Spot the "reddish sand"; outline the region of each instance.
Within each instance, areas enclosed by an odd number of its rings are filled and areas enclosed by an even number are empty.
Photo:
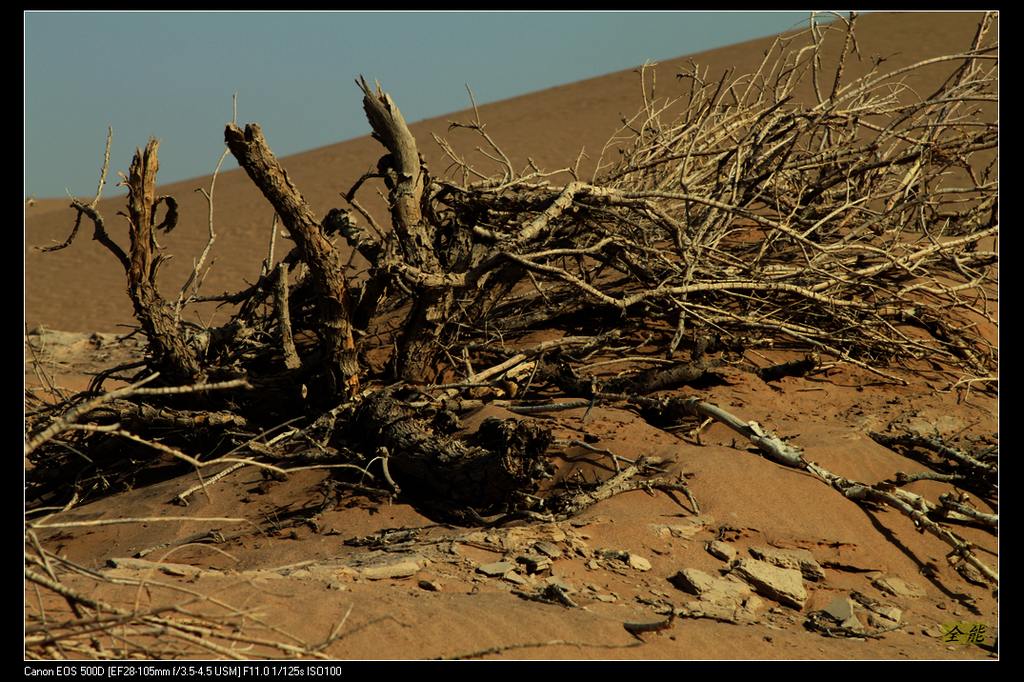
[[[667,433],[623,409],[560,412],[555,425],[565,434],[592,433],[599,445],[624,457],[657,456],[670,460],[669,474],[683,473],[701,507],[700,514],[662,493],[631,492],[603,501],[572,522],[485,530],[438,526],[409,505],[330,504],[310,522],[268,522],[288,512],[321,504],[324,471],[301,472],[282,482],[267,481],[253,468],[242,469],[194,494],[186,508],[168,501],[197,482],[195,473],[116,494],[55,516],[49,523],[132,517],[184,516],[245,518],[245,523],[214,523],[221,542],[181,540],[212,529],[205,523],[144,523],[38,530],[43,546],[87,567],[151,583],[146,590],[106,585],[91,595],[125,606],[152,606],[182,599],[162,583],[209,595],[246,612],[239,631],[268,638],[287,634],[309,644],[325,640],[340,623],[339,636],[323,653],[338,659],[453,657],[498,647],[488,658],[771,659],[948,659],[992,657],[990,649],[942,641],[941,626],[957,621],[984,624],[991,638],[998,628],[998,602],[991,589],[968,583],[947,564],[948,547],[893,510],[864,510],[818,480],[762,458],[717,423],[702,431],[699,443],[685,432]],[[802,447],[808,458],[843,476],[871,483],[925,467],[873,442],[866,434],[895,422],[952,437],[990,437],[998,430],[996,398],[952,389],[944,378],[920,378],[905,388],[879,384],[865,372],[840,367],[825,375],[766,383],[749,373],[729,372],[726,383],[699,394],[746,420],[755,420]],[[133,323],[122,274],[112,256],[83,234],[71,248],[49,255],[31,249],[65,237],[73,220],[64,200],[42,200],[26,210],[26,324],[77,332],[113,332]],[[743,557],[754,545],[807,549],[827,568],[825,581],[805,584],[810,596],[801,611],[766,600],[760,622],[748,626],[682,617],[665,630],[633,637],[622,624],[652,618],[667,603],[678,606],[690,599],[667,579],[687,566],[713,573],[726,566],[704,549],[716,537],[728,541]],[[520,165],[529,157],[546,169],[570,165],[582,146],[594,158],[622,115],[635,110],[639,91],[636,73],[626,71],[480,107],[489,131]],[[216,185],[216,263],[206,283],[206,292],[236,291],[255,278],[267,244],[272,211],[240,170],[222,174]],[[893,67],[968,45],[978,21],[976,14],[876,15],[861,17],[858,36],[862,56],[887,55]],[[337,198],[381,153],[376,141],[362,137],[282,160],[306,199],[320,212],[343,203]],[[546,538],[563,550],[550,571],[571,587],[576,608],[524,600],[512,590],[533,589],[475,571]],[[802,627],[807,614],[854,590],[902,609],[901,627],[875,639],[827,637]],[[138,355],[140,348],[86,337],[54,337],[34,354],[54,382],[76,391],[84,387],[86,373]],[[181,223],[161,244],[178,257],[161,271],[166,292],[183,279],[206,239],[206,202],[192,189],[210,184],[207,177],[163,187],[180,201]],[[770,40],[758,40],[692,57],[715,72],[727,65],[741,72],[753,70]],[[421,529],[417,543],[386,552],[345,545],[343,541],[400,526]],[[359,562],[414,557],[422,566],[407,578],[369,579]],[[165,544],[144,559],[204,568],[178,576],[132,564],[106,569],[107,562]],[[444,169],[429,133],[445,134],[447,120],[467,118],[463,112],[411,126],[433,168]],[[956,527],[989,566],[998,566],[997,538],[981,529]],[[894,575],[921,588],[923,597],[888,596],[872,585],[873,578]],[[647,559],[650,571],[594,559],[602,549],[626,550]],[[906,487],[934,501],[950,486],[925,480]],[[658,83],[671,88],[682,58],[660,64]],[[105,199],[99,208],[115,226],[120,199]],[[58,620],[67,612],[62,600],[46,599],[43,607]],[[94,590],[87,576],[68,575],[68,586]],[[498,408],[486,408],[464,420],[468,428]],[[26,346],[26,380],[37,381]],[[915,75],[910,84],[926,88],[929,74]],[[41,607],[29,586],[26,609]],[[361,115],[355,90],[348,115]],[[608,462],[591,453],[592,472]],[[203,311],[223,322],[225,312]],[[237,647],[243,657],[262,652]]]

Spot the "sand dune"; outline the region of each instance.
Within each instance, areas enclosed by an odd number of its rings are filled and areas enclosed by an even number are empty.
[[[639,75],[633,70],[627,70],[482,106],[479,111],[488,131],[520,168],[530,159],[547,171],[571,166],[582,149],[590,158],[580,166],[588,176],[603,146],[620,124],[621,117],[633,115],[641,103]],[[61,199],[44,199],[25,211],[25,319],[30,328],[38,324],[69,331],[117,331],[134,322],[122,271],[109,253],[88,239],[88,229],[72,247],[56,253],[40,253],[34,248],[65,240],[75,216]],[[221,174],[215,192],[215,226],[218,238],[211,255],[216,262],[206,281],[205,294],[236,291],[255,278],[266,253],[273,211],[240,169]],[[867,70],[874,55],[884,56],[894,68],[948,52],[949,47],[969,44],[979,15],[967,13],[869,15],[859,18],[858,42],[863,59],[858,69]],[[283,164],[311,206],[321,214],[344,203],[338,196],[365,172],[375,166],[383,148],[368,136],[283,158]],[[180,288],[207,239],[208,208],[197,188],[210,186],[209,176],[163,186],[160,192],[176,197],[180,206],[179,226],[161,242],[173,259],[161,269],[160,285],[168,295]],[[666,61],[657,69],[658,96],[670,97],[681,90],[674,76],[689,60],[708,67],[712,79],[728,68],[736,74],[753,72],[773,39],[766,38]],[[449,120],[468,121],[472,112],[465,109],[410,125],[433,172],[443,174],[446,165],[430,134],[446,136]],[[115,215],[125,204],[110,188],[99,207],[115,240],[126,241],[123,219]],[[944,71],[940,69],[911,73],[907,85],[921,88]],[[363,117],[358,91],[353,83],[349,108],[336,114],[342,117]],[[455,131],[450,138],[469,152],[477,143],[466,131]],[[112,159],[111,173],[127,169],[130,159]],[[401,108],[402,92],[391,93]],[[384,212],[378,205],[376,215],[384,223]],[[273,131],[267,131],[269,144],[274,145]],[[216,314],[203,307],[203,317]],[[222,313],[214,322],[226,320]]]

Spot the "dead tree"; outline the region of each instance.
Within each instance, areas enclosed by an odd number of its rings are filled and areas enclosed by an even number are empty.
[[[313,290],[318,299],[319,315],[323,328],[323,339],[328,365],[328,374],[339,393],[352,397],[359,390],[359,369],[356,361],[348,289],[340,259],[317,219],[268,146],[259,125],[249,123],[243,132],[232,123],[225,128],[225,142],[242,167],[272,205],[297,245],[303,261],[309,266]]]
[[[144,150],[137,150],[124,183],[128,189],[128,211],[127,215],[130,246],[128,255],[108,236],[103,218],[96,209],[108,168],[110,139],[108,135],[107,150],[99,187],[95,199],[89,205],[76,199],[71,205],[77,212],[73,231],[65,242],[46,250],[56,250],[68,246],[76,235],[83,216],[90,218],[94,226],[93,239],[99,242],[118,259],[126,272],[128,293],[132,301],[136,318],[148,341],[152,368],[162,373],[165,382],[176,384],[190,384],[204,381],[208,373],[200,361],[201,343],[197,337],[188,335],[174,306],[160,295],[156,282],[159,267],[163,260],[156,237],[159,231],[170,232],[177,223],[177,203],[171,196],[157,196],[156,185],[159,141],[151,138]],[[167,205],[164,220],[156,224],[157,210],[161,203]]]
[[[470,129],[498,174],[483,172],[439,138],[454,171],[438,178],[429,172],[403,116],[389,94],[359,78],[363,109],[385,156],[343,195],[351,206],[315,215],[270,149],[258,125],[226,126],[225,144],[279,216],[297,246],[283,261],[307,266],[290,285],[271,262],[258,283],[236,294],[204,298],[240,306],[230,323],[191,337],[156,292],[157,232],[174,224],[174,202],[155,195],[156,142],[137,155],[128,180],[131,253],[126,255],[107,235],[94,203],[73,205],[95,224],[95,235],[124,265],[139,323],[150,342],[149,366],[184,384],[211,378],[246,380],[258,394],[231,393],[224,408],[249,425],[272,418],[301,420],[299,434],[356,467],[385,447],[393,472],[428,483],[419,488],[427,497],[459,496],[451,481],[506,480],[474,503],[493,508],[509,502],[509,481],[528,489],[535,483],[537,453],[522,443],[512,459],[456,444],[430,417],[450,402],[464,407],[499,398],[511,409],[531,411],[555,392],[592,402],[715,380],[717,364],[741,361],[749,349],[768,347],[798,351],[809,360],[758,373],[766,382],[790,372],[812,372],[825,363],[850,363],[886,381],[905,383],[915,372],[940,368],[951,383],[993,390],[998,354],[992,305],[998,261],[997,122],[984,108],[996,102],[997,51],[988,14],[968,48],[884,73],[877,64],[863,76],[844,83],[856,18],[829,27],[843,48],[831,74],[821,72],[822,31],[812,31],[805,50],[777,41],[754,74],[714,78],[696,66],[681,73],[678,97],[655,99],[645,70],[642,108],[613,137],[589,182],[572,167],[557,175],[529,166],[519,172],[477,118],[452,129]],[[579,353],[641,353],[659,366],[618,379],[582,369]],[[374,179],[384,182],[391,227],[380,230],[358,202],[357,191]],[[902,85],[906,73],[945,64],[951,72],[935,91],[921,96]],[[365,282],[347,281],[337,234],[370,263]],[[536,329],[561,331],[562,337],[523,349],[518,339]],[[297,358],[289,329],[316,339]],[[287,439],[275,452],[282,457],[309,447]],[[396,379],[407,392],[384,410],[378,396],[395,399]],[[154,210],[162,202],[170,209],[164,223],[154,226]],[[372,352],[391,354],[387,367],[367,361]],[[812,86],[813,100],[797,97],[802,78]],[[412,432],[400,436],[391,416]],[[340,428],[357,417],[360,429]]]

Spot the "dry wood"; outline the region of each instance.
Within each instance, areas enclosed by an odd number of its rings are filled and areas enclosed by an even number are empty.
[[[175,383],[199,383],[205,380],[206,372],[201,366],[196,347],[187,338],[174,305],[164,299],[159,292],[156,282],[157,270],[163,259],[158,250],[156,232],[160,230],[171,231],[176,221],[176,204],[172,198],[159,196],[156,192],[156,177],[159,166],[158,155],[159,141],[151,139],[144,150],[137,150],[125,182],[128,188],[128,213],[130,241],[128,275],[128,289],[135,308],[135,315],[147,337],[157,367],[165,373],[165,380]],[[159,203],[167,203],[168,211],[164,221],[159,224],[154,223]]]
[[[526,422],[490,420],[484,422],[476,439],[480,444],[471,447],[459,440],[439,434],[406,405],[382,392],[371,397],[355,411],[351,428],[358,432],[364,442],[374,448],[384,447],[391,453],[387,463],[397,485],[423,500],[469,507],[479,510],[499,509],[512,501],[517,494],[532,493],[548,474],[543,455],[552,438],[548,430]]]
[[[284,354],[284,364],[287,369],[297,369],[302,365],[293,340],[288,299],[288,285],[287,266],[283,263],[278,265],[275,289],[275,299],[282,346]]]
[[[535,648],[543,648],[555,646],[568,646],[580,648],[597,648],[606,649],[629,648],[639,646],[643,643],[638,641],[625,644],[592,643],[570,640],[557,639],[539,642],[530,642],[501,645],[445,657],[438,657],[438,660],[462,660],[478,658],[511,650]]]
[[[78,420],[103,404],[133,396],[181,394],[206,391],[252,387],[244,380],[235,380],[206,384],[198,384],[190,386],[149,389],[142,388],[144,385],[158,378],[159,374],[155,372],[144,379],[126,387],[109,392],[87,401],[72,405],[63,415],[52,421],[49,425],[27,441],[25,447],[25,456],[29,455],[38,447],[68,428]]]
[[[352,332],[348,288],[341,262],[336,250],[325,235],[318,220],[270,149],[258,124],[247,124],[244,131],[230,123],[225,130],[225,141],[234,156],[274,208],[302,254],[303,261],[309,266],[324,329],[330,374],[339,393],[349,396],[355,395],[359,389],[359,371]]]
[[[364,78],[357,81],[364,94],[363,101],[364,110],[376,137],[390,153],[381,159],[380,167],[387,180],[393,225],[406,265],[418,271],[437,274],[442,272],[441,261],[436,250],[435,239],[422,214],[421,207],[425,185],[425,171],[415,141],[394,101],[378,85],[373,92]],[[426,382],[432,378],[438,340],[443,340],[445,324],[454,301],[454,293],[449,287],[424,287],[418,289],[398,343],[397,369],[399,377],[407,381]]]

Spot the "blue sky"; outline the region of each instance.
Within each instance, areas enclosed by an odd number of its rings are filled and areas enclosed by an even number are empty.
[[[46,197],[94,194],[108,125],[113,126],[112,171],[126,166],[134,149],[152,135],[161,139],[161,183],[211,174],[223,148],[223,125],[231,119],[231,93],[238,92],[238,122],[260,121],[276,153],[282,156],[369,134],[353,79],[360,74],[379,80],[395,96],[410,123],[468,107],[465,85],[469,84],[480,104],[619,70],[784,31],[807,22],[808,12],[393,12],[25,12],[25,196]]]

